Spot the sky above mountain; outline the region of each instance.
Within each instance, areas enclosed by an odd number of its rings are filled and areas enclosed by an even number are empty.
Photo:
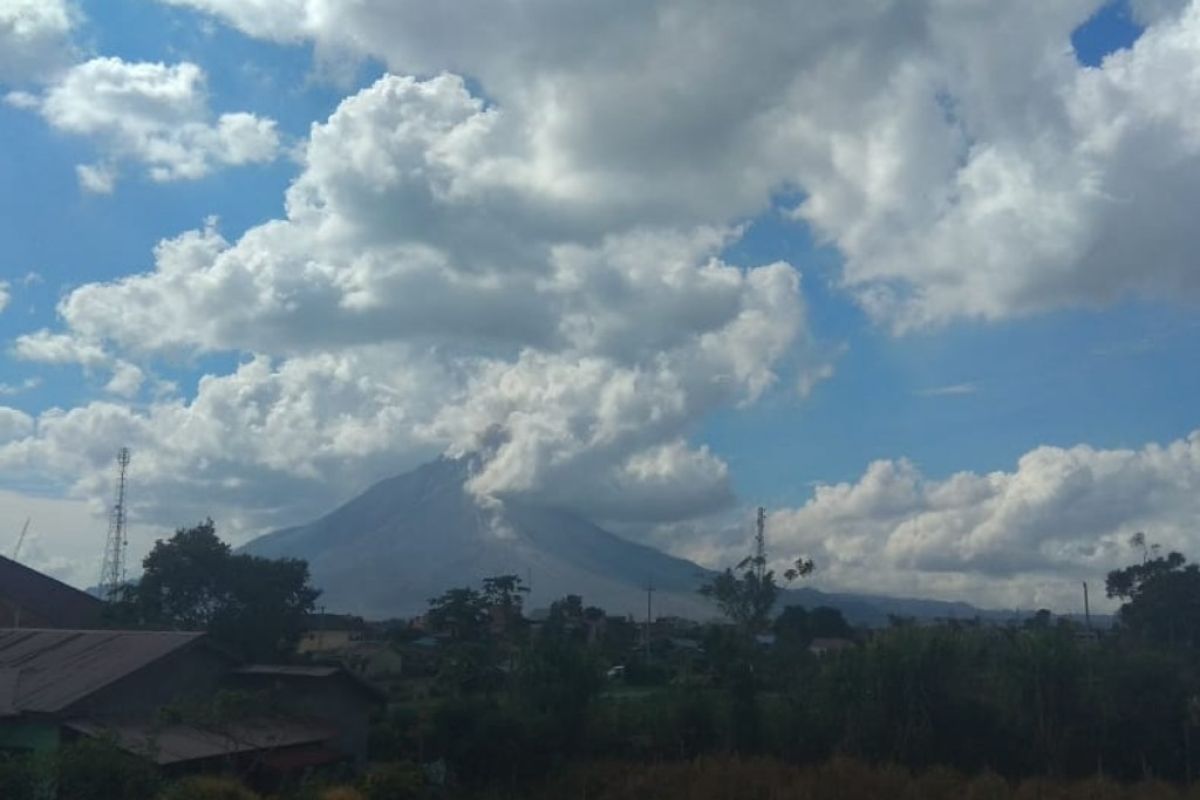
[[[817,559],[816,587],[970,600],[980,605],[1077,608],[1080,584],[1129,559],[1132,532],[1200,557],[1200,267],[1200,2],[1161,0],[771,2],[513,0],[430,4],[405,0],[0,0],[0,547],[34,517],[22,559],[81,585],[96,580],[119,446],[131,447],[132,562],[163,532],[211,515],[231,540],[314,518],[373,482],[441,455],[480,454],[471,487],[483,504],[509,496],[570,509],[646,543],[716,566],[744,551],[752,506],[768,505],[774,551]]]

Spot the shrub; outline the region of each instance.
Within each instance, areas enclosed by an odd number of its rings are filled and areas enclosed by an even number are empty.
[[[121,750],[111,741],[102,739],[83,739],[60,749],[54,764],[57,776],[58,800],[112,800],[116,798],[150,798],[155,796],[159,788],[159,776],[154,766]]]
[[[36,800],[39,794],[39,789],[43,781],[43,777],[32,756],[8,756],[0,755],[0,798],[7,800]]]
[[[258,800],[259,796],[242,785],[234,779],[226,777],[204,776],[197,776],[183,779],[167,788],[160,796],[160,800]]]
[[[410,762],[395,762],[376,766],[370,770],[366,779],[366,793],[368,800],[410,800],[419,797],[425,782],[423,773],[417,765]]]

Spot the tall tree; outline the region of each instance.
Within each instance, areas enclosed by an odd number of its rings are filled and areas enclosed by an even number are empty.
[[[772,610],[777,599],[780,588],[775,579],[774,571],[766,569],[766,556],[762,555],[745,557],[734,569],[728,568],[700,586],[699,593],[715,601],[722,612],[735,623],[750,633],[760,633],[768,627]],[[784,573],[785,580],[789,582],[812,572],[815,564],[809,559],[797,558]]]
[[[1109,573],[1106,580],[1106,595],[1126,600],[1118,614],[1123,626],[1149,641],[1164,645],[1186,645],[1200,648],[1200,566],[1188,563],[1186,558],[1178,552],[1170,552],[1165,556],[1158,555],[1157,545],[1145,546],[1144,536],[1138,534],[1130,542],[1142,551],[1142,562]]]
[[[151,626],[190,630],[206,630],[217,640],[249,659],[275,658],[291,653],[303,630],[306,616],[312,612],[319,591],[310,586],[308,567],[305,561],[292,559],[273,560],[234,552],[218,538],[211,518],[192,528],[180,528],[169,540],[159,540],[143,561],[143,575],[138,582],[127,586],[114,611],[118,620]]]

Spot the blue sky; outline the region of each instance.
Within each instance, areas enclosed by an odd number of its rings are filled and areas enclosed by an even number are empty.
[[[630,463],[679,439],[669,482],[724,481],[733,489],[723,506],[707,510],[739,516],[741,509],[757,504],[816,515],[812,491],[819,484],[854,484],[865,479],[869,464],[911,462],[930,491],[958,471],[978,477],[994,472],[1019,477],[1018,460],[1040,446],[1138,452],[1151,444],[1184,441],[1197,426],[1200,371],[1194,369],[1200,351],[1200,317],[1186,276],[1194,274],[1194,263],[1108,266],[1087,255],[1089,246],[1104,252],[1104,230],[1118,230],[1089,205],[1078,215],[1088,221],[1079,241],[1049,252],[1071,252],[1061,275],[1043,264],[1033,241],[1028,262],[994,265],[982,255],[978,265],[947,251],[931,253],[932,244],[912,244],[905,228],[942,213],[931,198],[939,196],[933,182],[919,190],[921,202],[878,210],[867,208],[860,215],[875,227],[862,236],[855,215],[829,211],[856,177],[836,163],[827,168],[815,154],[794,163],[730,164],[724,187],[713,176],[681,177],[689,167],[664,167],[662,186],[679,179],[680,192],[626,189],[627,195],[608,193],[603,175],[636,174],[641,156],[626,146],[618,128],[606,135],[592,119],[591,128],[547,128],[542,139],[529,132],[537,125],[508,124],[525,116],[544,122],[535,77],[565,81],[579,77],[578,94],[595,93],[597,108],[621,94],[599,88],[610,66],[600,63],[578,70],[571,48],[546,45],[551,32],[523,28],[529,19],[494,21],[494,30],[531,37],[528,61],[499,49],[496,54],[472,52],[472,46],[487,50],[487,24],[477,31],[459,15],[417,23],[435,25],[411,42],[388,45],[387,25],[400,24],[383,5],[364,5],[361,19],[332,22],[317,18],[291,31],[302,12],[263,20],[220,0],[177,0],[171,4],[107,0],[75,5],[76,23],[65,34],[56,72],[12,73],[0,89],[24,93],[0,105],[5,157],[0,158],[0,280],[8,281],[8,308],[0,313],[0,405],[25,416],[12,423],[24,432],[6,445],[0,440],[0,489],[10,505],[0,525],[22,516],[19,497],[101,504],[109,468],[103,458],[50,455],[49,435],[40,421],[52,408],[99,416],[98,402],[122,407],[130,430],[149,431],[158,405],[194,406],[205,374],[220,378],[238,375],[257,353],[281,371],[286,363],[308,363],[320,354],[282,341],[280,333],[248,331],[239,339],[238,324],[230,322],[218,332],[186,333],[172,330],[162,345],[140,346],[121,333],[121,303],[133,295],[113,294],[117,305],[86,306],[102,293],[80,294],[77,316],[59,317],[57,304],[88,284],[105,284],[154,270],[156,243],[204,227],[209,217],[217,216],[220,235],[239,252],[251,245],[238,241],[257,226],[290,217],[283,198],[290,184],[305,175],[332,198],[342,197],[337,180],[311,154],[306,166],[303,155],[313,123],[324,124],[347,98],[365,98],[381,86],[375,82],[389,71],[423,82],[445,72],[462,76],[465,92],[488,101],[479,108],[498,109],[510,150],[486,176],[525,158],[542,146],[559,148],[559,160],[546,161],[567,172],[578,167],[578,185],[598,180],[583,196],[582,212],[565,208],[562,220],[551,210],[532,222],[519,216],[542,201],[535,197],[500,202],[501,228],[532,231],[521,247],[542,236],[547,243],[595,247],[605,236],[614,241],[630,232],[693,237],[698,225],[745,226],[740,234],[727,234],[721,246],[694,244],[696,264],[715,257],[732,266],[749,269],[782,260],[801,275],[797,308],[804,308],[803,322],[779,347],[767,341],[760,355],[775,381],[763,391],[749,377],[740,393],[714,398],[708,390],[683,389],[689,398],[679,418],[655,436],[586,460],[613,458],[613,475],[629,475]],[[1121,1],[1086,10],[1065,27],[1060,13],[1031,8],[1017,23],[1044,33],[1047,69],[1067,86],[1012,112],[1006,121],[985,109],[1023,103],[1033,90],[994,85],[983,79],[953,84],[962,77],[948,66],[944,77],[933,75],[927,85],[951,92],[954,107],[963,109],[963,131],[947,129],[947,142],[961,134],[958,176],[938,180],[957,180],[960,193],[972,160],[994,146],[995,153],[1018,153],[1020,144],[1042,141],[1038,127],[1068,124],[1044,109],[1085,84],[1089,73],[1123,88],[1120,60],[1105,62],[1113,52],[1153,59],[1151,45],[1167,49],[1172,25],[1190,24],[1191,17],[1138,16],[1141,12]],[[63,115],[70,79],[102,56],[120,59],[119,68],[132,74],[134,64],[195,64],[205,75],[200,95],[188,97],[188,123],[215,132],[220,115],[246,111],[260,121],[274,121],[269,151],[243,159],[220,149],[209,149],[201,176],[153,181],[148,174],[160,157],[135,140],[140,133],[111,119],[85,131]],[[327,479],[334,489],[292,507],[240,508],[235,490],[218,500],[212,513],[232,519],[230,526],[244,536],[282,522],[301,522],[317,502],[333,502],[392,470],[444,447],[454,452],[483,431],[465,431],[466,420],[495,407],[460,385],[463,419],[421,415],[415,404],[401,416],[423,432],[431,425],[439,432],[357,460],[331,444],[313,441],[313,452],[336,452],[329,460],[290,467],[278,464],[265,444],[243,460],[229,462],[228,484],[251,487],[263,476],[263,492],[277,497]],[[522,465],[520,481],[510,474],[487,477],[504,491],[526,491],[557,502],[575,504],[571,481],[580,482],[581,446],[541,441],[548,461]],[[514,361],[522,348],[563,358],[566,365],[592,358],[612,359],[611,367],[645,374],[678,355],[680,365],[694,363],[674,351],[648,361],[623,362],[615,350],[590,350],[579,342],[567,348],[517,339],[497,347]],[[486,358],[498,351],[451,331],[397,334],[387,345],[404,349],[404,359],[415,359],[414,348],[439,357],[458,353]],[[45,331],[104,348],[104,357],[91,364],[31,355],[21,338]],[[581,488],[592,499],[578,502],[581,512],[646,524],[671,523],[691,515],[677,510],[695,498],[671,483],[682,499],[661,501],[671,512],[647,512],[644,520]],[[962,565],[927,579],[930,594],[979,591],[983,597],[1000,597],[992,585],[970,583],[974,567]],[[218,469],[211,455],[182,453],[147,455],[145,470],[178,469],[205,476]],[[1102,174],[1101,180],[1128,181],[1142,169],[1121,150],[1087,174]],[[989,252],[1000,244],[1024,252],[1009,233],[968,230],[967,253]],[[110,192],[87,191],[77,176],[76,165],[100,164],[116,177]],[[915,139],[910,146],[888,138],[902,163],[935,165],[943,156]],[[1073,568],[1093,569],[1103,558],[1112,558],[1113,544],[1136,519],[1117,520],[1107,530],[1099,530],[1103,545],[1088,563]],[[47,535],[46,557],[67,573],[78,556],[67,537]],[[918,106],[911,98],[881,94],[876,104],[895,102],[894,111],[881,111],[874,129],[883,130]],[[135,364],[143,377],[134,392],[116,393],[104,389],[121,364]],[[957,53],[954,37],[984,36],[979,47],[1003,61],[1003,39],[986,39],[986,23],[952,35],[947,51]],[[901,286],[901,295],[923,298],[917,303],[881,311],[868,299],[877,292]],[[798,119],[808,114],[820,127],[841,118],[834,102],[785,111]],[[161,493],[178,499],[181,516],[203,507],[205,499],[188,494],[187,482],[166,486]],[[680,97],[678,87],[656,97],[665,129],[691,111],[670,105]],[[659,313],[643,298],[620,324],[634,332]],[[677,551],[698,557],[722,552],[711,540],[670,543]],[[572,409],[562,420],[546,420],[539,432],[594,425]],[[163,507],[141,509],[147,538],[166,523]],[[736,152],[740,138],[749,134],[715,124],[712,136],[730,136],[718,151]],[[893,166],[879,172],[904,190],[923,186],[920,176],[902,176]],[[844,573],[831,570],[831,581],[850,587],[865,574],[847,561]],[[763,68],[752,47],[739,52],[733,43],[723,57]],[[995,274],[979,285],[995,287],[995,297],[962,294],[987,269]],[[781,62],[778,71],[796,70],[802,82],[806,73],[829,68],[815,56],[809,66]],[[216,309],[218,317],[228,306],[222,301],[198,300],[188,313],[203,321],[202,308]],[[797,547],[834,547],[805,539],[806,534],[780,529]],[[331,358],[351,357],[338,336],[322,352]],[[1055,48],[1072,47],[1077,64],[1054,61]],[[702,302],[700,295],[663,311],[664,318]],[[796,391],[803,375],[823,375],[807,393]],[[172,122],[155,129],[158,143],[172,142]],[[355,351],[371,343],[354,339],[353,364],[377,357]],[[455,243],[432,242],[435,249],[462,258]],[[757,303],[750,284],[739,289],[740,304]],[[622,490],[632,499],[660,490],[636,486]],[[927,322],[908,326],[892,324],[911,312]],[[1093,113],[1080,89],[1074,115]],[[481,204],[458,210],[470,226]],[[1117,245],[1138,241],[1136,233],[1117,232]],[[358,410],[340,409],[329,421],[354,418]],[[397,219],[433,212],[401,207]],[[1035,582],[1058,567],[1030,568]],[[1188,231],[1168,231],[1166,238],[1178,236],[1186,253]],[[104,436],[81,450],[104,452]],[[517,197],[509,185],[493,191],[496,197]],[[1164,32],[1143,48],[1144,30]],[[735,93],[715,91],[713,103],[727,102]],[[562,117],[575,112],[568,101],[555,108]],[[671,162],[672,155],[651,156],[647,164]],[[343,400],[304,400],[305,408]],[[892,520],[889,536],[897,536],[903,521]],[[376,419],[381,411],[361,410],[363,420]],[[631,37],[632,59],[644,43]],[[1040,543],[1047,554],[1063,543]],[[545,14],[545,26],[558,24],[554,14]],[[783,329],[794,322],[780,316],[777,328]],[[647,119],[645,111],[629,118],[641,124]],[[777,101],[765,96],[756,107],[766,107]],[[695,148],[708,146],[697,130]],[[896,588],[919,591],[921,584],[906,584]],[[437,383],[447,376],[412,379]],[[1164,536],[1174,535],[1170,523],[1163,523]],[[676,365],[663,374],[677,374],[686,367]],[[352,179],[369,182],[370,170]],[[1013,132],[1020,118],[1029,129]],[[657,334],[627,333],[634,340]],[[654,540],[672,542],[661,530]],[[925,511],[913,507],[910,522]],[[610,36],[625,35],[617,23]],[[896,53],[913,44],[898,41]],[[165,316],[162,331],[177,317]],[[1013,76],[1013,85],[1020,87],[1023,76]],[[576,140],[562,131],[579,130]],[[550,244],[535,252],[544,258]]]

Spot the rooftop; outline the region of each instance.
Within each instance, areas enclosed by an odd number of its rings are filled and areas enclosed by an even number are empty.
[[[200,633],[179,632],[31,629],[0,629],[0,715],[5,713],[4,706],[7,701],[8,714],[23,712],[58,712],[87,696],[148,665],[195,642],[204,636]]]
[[[79,628],[92,626],[98,623],[103,607],[102,601],[84,592],[6,557],[0,556],[0,597],[39,616],[46,624],[68,628]]]

